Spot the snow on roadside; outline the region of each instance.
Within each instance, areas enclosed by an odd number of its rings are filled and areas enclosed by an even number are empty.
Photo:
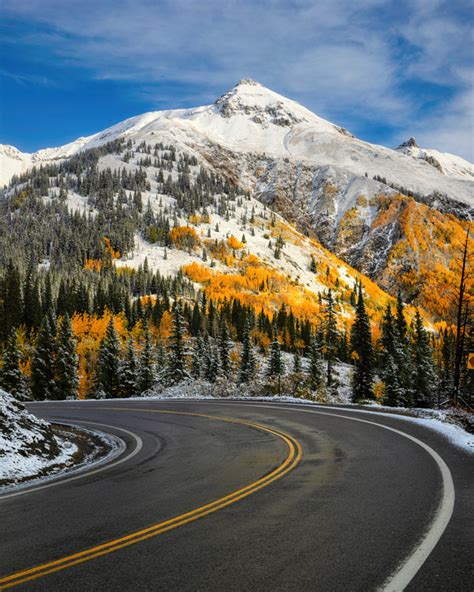
[[[56,468],[62,468],[74,464],[74,456],[78,451],[78,446],[62,438],[55,436],[49,423],[27,412],[23,405],[6,392],[0,389],[0,485],[4,482],[19,481],[37,476],[41,476]]]

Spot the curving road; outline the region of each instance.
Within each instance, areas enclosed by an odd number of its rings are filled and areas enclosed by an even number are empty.
[[[29,405],[33,412],[50,420],[94,427],[123,439],[126,446],[120,457],[105,465],[0,498],[0,589],[21,589],[39,591],[253,591],[268,590],[337,592],[383,590],[465,592],[473,589],[472,552],[474,543],[473,460],[431,431],[396,418],[337,409],[267,403],[216,401],[132,401],[51,402]]]

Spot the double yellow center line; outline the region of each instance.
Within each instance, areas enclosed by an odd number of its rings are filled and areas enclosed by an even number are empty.
[[[5,590],[24,583],[119,550],[192,522],[217,511],[247,497],[281,478],[297,466],[302,457],[302,448],[298,440],[285,433],[263,425],[239,419],[193,413],[147,409],[113,408],[107,407],[111,411],[119,411],[148,412],[164,414],[190,416],[242,425],[269,433],[284,441],[288,448],[288,454],[285,460],[275,469],[265,476],[221,498],[170,519],[157,523],[132,533],[79,552],[34,567],[22,570],[0,578],[0,590]]]

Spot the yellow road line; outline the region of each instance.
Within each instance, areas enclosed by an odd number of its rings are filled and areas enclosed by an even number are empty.
[[[302,448],[298,440],[282,432],[266,426],[238,419],[186,412],[133,408],[115,408],[105,407],[111,411],[133,411],[197,417],[242,425],[272,434],[285,442],[289,450],[288,456],[278,467],[265,476],[223,497],[185,513],[99,545],[28,569],[22,570],[0,578],[0,590],[4,590],[93,559],[110,553],[145,540],[199,519],[228,506],[256,492],[285,475],[298,465],[302,457]]]

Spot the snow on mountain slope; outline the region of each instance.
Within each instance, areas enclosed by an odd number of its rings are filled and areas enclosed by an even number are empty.
[[[10,145],[0,144],[0,186],[7,184],[12,177],[21,173],[28,169],[31,165],[31,158],[29,154],[22,153],[16,148]]]
[[[417,146],[415,138],[411,137],[408,141],[401,144],[396,150],[402,153],[427,162],[444,174],[449,177],[460,178],[464,180],[474,180],[474,165],[458,156],[447,153],[442,153],[433,149],[425,149]]]
[[[238,156],[258,155],[304,163],[317,169],[328,165],[345,171],[352,176],[385,178],[388,184],[406,188],[414,193],[426,196],[438,193],[468,204],[473,204],[474,176],[460,172],[472,170],[472,165],[454,156],[444,155],[440,160],[441,168],[435,167],[424,158],[413,158],[413,155],[358,140],[345,130],[319,117],[300,105],[250,80],[243,80],[211,105],[196,108],[151,112],[128,119],[94,135],[79,139],[62,147],[45,149],[32,154],[13,154],[12,150],[0,152],[1,183],[7,182],[13,172],[21,172],[30,166],[49,160],[63,159],[83,149],[90,148],[120,137],[125,137],[137,141],[158,139],[175,143],[206,154],[210,147],[224,147]],[[255,171],[241,166],[243,171],[252,183]]]

